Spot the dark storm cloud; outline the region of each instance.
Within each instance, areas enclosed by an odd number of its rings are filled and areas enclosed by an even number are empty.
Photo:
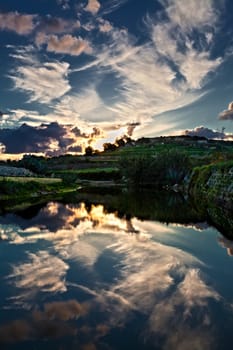
[[[42,124],[36,127],[30,126],[26,124],[22,124],[19,128],[15,129],[0,129],[0,141],[5,147],[5,152],[10,154],[21,153],[43,153],[51,155],[54,151],[56,155],[66,153],[68,148],[75,144],[77,148],[76,141],[77,135],[82,137],[82,134],[78,128],[75,128],[76,133],[72,133],[70,126],[60,125],[55,122],[48,124]]]
[[[69,153],[70,152],[74,153],[78,153],[82,152],[82,147],[78,145],[76,146],[72,146],[68,147],[67,152]]]

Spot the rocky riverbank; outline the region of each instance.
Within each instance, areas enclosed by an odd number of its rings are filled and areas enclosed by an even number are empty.
[[[189,195],[199,201],[207,203],[210,205],[215,205],[220,206],[226,209],[233,209],[233,165],[232,161],[227,163],[221,163],[199,167],[195,168],[192,173],[188,185],[188,191]]]
[[[194,169],[187,184],[187,191],[194,204],[199,210],[207,215],[216,227],[220,227],[224,234],[232,239],[233,237],[233,220],[232,216],[233,208],[233,165],[231,161],[227,163],[221,163],[200,167]]]

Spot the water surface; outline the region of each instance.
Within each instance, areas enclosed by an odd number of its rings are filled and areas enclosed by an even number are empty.
[[[0,311],[0,349],[81,349],[85,350],[104,349],[179,349],[183,350],[210,349],[228,349],[233,340],[232,328],[233,316],[233,243],[224,237],[206,221],[190,212],[191,221],[184,219],[184,208],[171,198],[169,206],[153,198],[149,203],[145,198],[126,210],[126,198],[117,211],[117,200],[110,200],[107,205],[103,200],[93,201],[51,202],[17,213],[7,213],[0,217],[0,260],[1,288]],[[158,221],[154,217],[161,216],[164,211],[172,218],[172,223]],[[175,223],[174,213],[179,212],[180,216]],[[157,215],[145,215],[148,211]]]

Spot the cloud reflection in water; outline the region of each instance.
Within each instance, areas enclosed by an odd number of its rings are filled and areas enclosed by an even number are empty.
[[[18,298],[28,303],[38,291],[51,293],[66,292],[71,285],[86,292],[90,300],[82,306],[77,300],[63,303],[54,301],[50,304],[45,304],[43,311],[37,310],[32,313],[34,323],[46,319],[65,322],[71,319],[81,316],[91,319],[93,313],[100,312],[103,320],[101,327],[105,330],[103,332],[97,331],[99,324],[90,332],[97,334],[96,339],[116,328],[125,326],[135,312],[145,316],[147,320],[145,328],[141,330],[141,336],[156,343],[156,334],[162,339],[163,349],[187,349],[194,350],[203,348],[212,350],[214,337],[210,311],[208,305],[210,299],[217,302],[222,298],[211,286],[206,284],[204,276],[200,271],[204,264],[191,254],[175,247],[156,242],[156,233],[174,233],[180,228],[173,226],[166,226],[157,222],[126,218],[119,218],[116,213],[107,213],[102,205],[93,205],[87,208],[84,203],[77,205],[64,205],[56,203],[49,203],[33,220],[33,231],[23,223],[24,230],[19,230],[16,236],[8,235],[13,244],[21,243],[34,243],[42,239],[51,243],[51,248],[56,252],[56,256],[46,251],[39,251],[35,253],[28,253],[28,262],[13,267],[13,272],[9,277],[18,289],[23,291]],[[105,256],[106,250],[118,258],[117,262],[118,276],[109,282],[93,281],[91,289],[88,282],[84,285],[66,282],[66,274],[69,267],[68,263],[70,259],[95,272],[101,258]],[[56,221],[59,215],[56,230],[50,231],[49,227],[56,228],[48,219]],[[49,224],[41,229],[41,224],[43,216]],[[66,331],[76,335],[77,328],[72,328]],[[155,233],[152,238],[151,232]]]
[[[65,280],[66,272],[69,268],[68,264],[58,257],[50,255],[47,251],[40,251],[36,254],[32,253],[28,253],[28,262],[20,264],[14,265],[12,274],[7,277],[15,283],[16,288],[20,289],[22,292],[17,292],[17,296],[14,299],[19,302],[25,302],[33,298],[40,292],[54,293],[61,292],[65,292],[67,289]]]

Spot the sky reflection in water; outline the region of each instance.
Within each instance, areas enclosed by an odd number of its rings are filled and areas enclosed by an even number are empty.
[[[0,233],[2,240],[0,245],[1,259],[1,275],[3,275],[0,322],[0,342],[10,349],[40,347],[61,349],[128,349],[131,345],[135,349],[227,349],[227,341],[231,340],[230,323],[233,318],[232,299],[233,287],[228,285],[233,276],[231,256],[233,244],[204,222],[186,226],[176,225],[167,225],[154,221],[141,221],[136,218],[118,217],[116,213],[106,211],[103,205],[65,204],[50,202],[33,217],[29,219],[11,214],[1,217]],[[221,332],[221,321],[224,317],[226,324],[224,336],[225,346]]]

